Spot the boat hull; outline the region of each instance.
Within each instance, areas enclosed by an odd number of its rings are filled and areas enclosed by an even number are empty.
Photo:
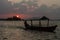
[[[57,25],[53,26],[43,27],[31,26],[25,26],[26,29],[32,30],[43,31],[52,32],[56,29]]]

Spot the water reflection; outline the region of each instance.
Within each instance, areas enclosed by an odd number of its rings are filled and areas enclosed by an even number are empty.
[[[32,30],[34,31],[29,30],[17,29],[5,28],[4,27],[2,31],[0,28],[1,32],[1,37],[2,39],[6,38],[6,40],[57,40],[58,39],[56,33],[46,32],[42,32],[36,31]]]
[[[27,31],[24,31],[23,33],[25,37],[35,40],[53,40],[57,39],[56,33],[45,32],[33,31],[29,31],[31,30]]]

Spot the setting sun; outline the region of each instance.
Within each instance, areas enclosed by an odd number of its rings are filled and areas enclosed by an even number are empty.
[[[19,17],[18,14],[17,17]]]

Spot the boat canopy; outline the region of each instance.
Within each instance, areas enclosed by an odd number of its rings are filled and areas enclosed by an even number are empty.
[[[40,17],[40,20],[48,20],[50,19],[45,16],[44,15],[41,19]]]
[[[34,24],[36,23],[37,24],[36,20],[37,21],[39,21],[39,26],[43,26],[41,25],[45,26],[49,26],[49,18],[48,18],[45,16],[42,17],[38,19],[33,20],[35,19],[25,20],[27,21],[31,21],[31,26]],[[35,23],[33,22],[35,21]]]

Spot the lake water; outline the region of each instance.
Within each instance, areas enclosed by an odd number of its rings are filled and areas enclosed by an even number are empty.
[[[0,21],[0,40],[60,40],[60,21],[54,21],[55,24],[54,25],[57,24],[58,26],[55,31],[55,33],[48,32],[44,32],[34,31],[28,30],[24,30],[25,26],[24,28],[24,22],[22,21]],[[49,25],[53,25],[53,23],[51,22],[52,24]],[[37,25],[39,24],[37,23],[36,21]],[[29,23],[30,25],[30,22]],[[33,22],[33,24],[34,24],[34,23]],[[18,28],[17,29],[17,27],[18,27]]]

